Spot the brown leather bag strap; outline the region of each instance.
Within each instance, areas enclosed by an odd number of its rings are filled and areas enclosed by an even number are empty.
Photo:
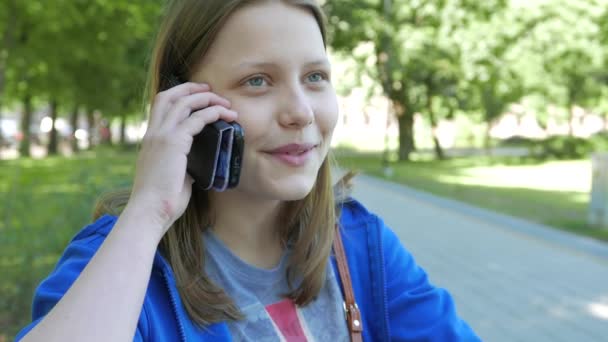
[[[343,306],[348,327],[351,339],[351,341],[356,342],[362,341],[362,331],[363,329],[360,312],[355,300],[349,269],[341,238],[341,234],[336,224],[335,237],[333,243],[333,247],[342,284],[345,299]]]

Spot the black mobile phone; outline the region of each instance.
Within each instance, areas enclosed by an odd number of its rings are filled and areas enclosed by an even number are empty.
[[[229,182],[228,187],[231,188],[236,187],[239,183],[242,164],[243,155],[244,147],[244,132],[241,126],[235,123],[234,128],[234,137],[232,143],[232,152],[230,162],[230,167]]]
[[[206,125],[202,132],[194,136],[192,145],[187,157],[187,171],[195,181],[194,185],[201,189],[206,190],[214,189],[216,191],[223,191],[227,189],[236,187],[239,183],[242,164],[244,145],[244,131],[238,123],[234,122],[227,122],[223,120],[219,120],[211,124]],[[165,90],[183,83],[175,76],[170,76],[164,81],[168,82],[161,88]]]

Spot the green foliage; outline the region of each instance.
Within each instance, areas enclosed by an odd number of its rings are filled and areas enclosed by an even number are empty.
[[[545,159],[547,158],[566,159],[572,159],[585,158],[589,157],[590,153],[594,151],[594,146],[591,140],[577,137],[567,136],[554,136],[543,140],[533,147],[531,151],[534,156]]]
[[[486,22],[506,7],[506,1],[469,1],[463,0],[441,1],[373,1],[369,0],[343,1],[328,1],[325,6],[330,21],[329,40],[332,48],[346,56],[353,56],[357,64],[356,73],[361,80],[366,75],[380,85],[383,93],[391,100],[395,113],[399,119],[401,142],[404,134],[411,140],[414,135],[412,121],[403,118],[411,118],[415,112],[426,113],[433,127],[443,117],[451,117],[456,110],[466,108],[469,104],[470,92],[465,86],[463,62],[463,39],[468,37],[463,32],[479,21]],[[400,151],[400,157],[407,157],[408,151]],[[372,48],[360,49],[370,44]],[[361,85],[365,82],[360,82],[353,85]]]
[[[608,0],[494,1],[458,0],[431,1],[379,0],[327,1],[325,6],[329,15],[331,46],[345,58],[351,57],[355,63],[354,72],[360,79],[374,79],[382,89],[382,93],[409,112],[420,112],[441,117],[451,117],[456,110],[466,112],[489,124],[506,111],[512,103],[531,101],[540,122],[548,122],[548,105],[562,106],[568,113],[573,105],[602,112],[608,112],[605,96],[608,92]],[[370,86],[368,82],[351,82],[349,87]],[[400,130],[401,134],[410,132]]]
[[[6,76],[5,90],[0,87],[0,96],[4,97],[4,104],[16,103],[27,92],[40,102],[55,100],[67,110],[77,105],[99,110],[111,115],[126,111],[133,111],[140,102],[146,70],[146,59],[161,7],[161,1],[140,0],[127,2],[119,0],[89,1],[38,0],[28,1],[10,0],[0,6],[0,13],[13,6],[10,16],[12,26],[0,29],[0,40],[4,45],[0,49],[6,56],[6,66],[0,65],[0,73]]]

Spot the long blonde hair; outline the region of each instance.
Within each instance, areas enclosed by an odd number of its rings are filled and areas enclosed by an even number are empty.
[[[311,191],[304,199],[285,203],[281,216],[283,224],[280,233],[282,241],[293,243],[287,270],[287,277],[290,284],[298,284],[286,295],[298,305],[307,305],[317,296],[325,280],[326,269],[334,236],[337,213],[331,175],[331,155],[327,156],[319,170],[316,181]],[[178,290],[183,303],[192,321],[201,326],[226,320],[236,320],[244,318],[232,299],[208,278],[204,271],[204,243],[201,233],[212,224],[209,214],[209,192],[193,189],[192,196],[185,212],[173,225],[164,236],[159,247],[162,254],[168,261],[174,273]],[[231,14],[240,7],[260,1],[252,0],[174,0],[169,2],[155,42],[148,79],[147,103],[156,94],[167,86],[167,76],[172,75],[184,80],[188,80],[192,69],[208,50],[218,32]],[[125,191],[106,195],[98,201],[94,214],[95,219],[105,213],[116,214],[128,200],[129,193]],[[314,0],[281,0],[288,4],[305,8],[315,17],[325,42],[325,25],[321,10]],[[353,174],[349,174],[339,185],[346,185]],[[347,197],[347,193],[340,190],[341,198]]]

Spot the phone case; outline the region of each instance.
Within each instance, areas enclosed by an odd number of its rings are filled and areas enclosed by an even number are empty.
[[[239,182],[242,165],[243,152],[244,148],[244,132],[241,126],[237,123],[233,121],[232,125],[234,128],[234,134],[232,142],[232,148],[230,161],[229,188],[232,188],[237,186]]]
[[[242,165],[242,157],[244,146],[244,132],[242,128],[238,123],[234,122],[229,123],[223,120],[219,120],[211,124],[206,125],[200,134],[194,135],[191,149],[187,156],[187,172],[195,181],[195,186],[201,189],[206,190],[224,191],[237,186],[240,178],[240,172]],[[180,80],[175,76],[169,76],[166,80],[165,90],[180,84]]]
[[[221,148],[221,131],[226,128],[222,123],[217,122],[206,126],[200,134],[194,136],[192,145],[187,157],[187,171],[195,181],[196,186],[204,190],[209,190],[213,186]]]
[[[224,124],[228,125],[220,131],[220,149],[216,164],[215,176],[213,182],[213,188],[217,191],[224,191],[228,188],[230,172],[230,162],[232,150],[232,144],[234,128],[227,123]]]

